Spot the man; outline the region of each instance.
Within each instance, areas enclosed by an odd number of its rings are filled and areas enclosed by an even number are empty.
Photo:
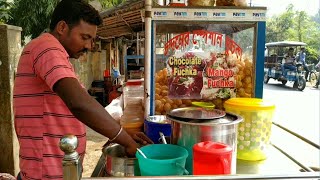
[[[284,55],[283,63],[281,65],[282,75],[281,79],[286,79],[284,78],[285,74],[285,69],[290,69],[288,70],[294,71],[296,68],[294,64],[295,63],[294,50],[292,47],[290,48],[289,49],[288,53]]]
[[[320,73],[318,73],[318,76],[317,81],[315,85],[315,86],[312,87],[314,88],[318,88],[320,83]],[[315,67],[318,71],[320,68],[320,57],[319,60],[316,66]]]
[[[127,55],[136,55],[136,43],[132,43],[132,44],[127,50]]]
[[[308,81],[308,77],[309,73],[310,72],[306,63],[306,57],[305,48],[303,47],[301,47],[300,51],[297,55],[297,61],[302,63],[303,66],[305,71],[306,71],[305,77],[306,81]]]
[[[81,85],[68,58],[78,58],[88,50],[92,48],[93,40],[96,36],[97,26],[101,24],[102,20],[97,11],[91,6],[82,0],[62,0],[55,9],[52,16],[49,33],[45,33],[30,42],[24,49],[21,55],[16,76],[14,90],[14,102],[15,128],[20,146],[20,172],[18,178],[25,179],[63,179],[62,163],[63,153],[59,147],[59,142],[61,137],[67,134],[72,134],[78,137],[79,143],[77,150],[82,159],[85,153],[86,141],[86,125],[115,142],[124,146],[129,156],[133,156],[138,146],[135,140],[142,144],[153,143],[143,134],[133,134],[133,138],[117,124],[117,123],[105,110],[98,102],[91,97]]]

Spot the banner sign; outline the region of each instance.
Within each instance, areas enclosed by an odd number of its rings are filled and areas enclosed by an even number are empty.
[[[236,61],[241,59],[242,53],[242,48],[230,38],[221,33],[205,31],[206,30],[196,30],[191,32],[185,32],[178,35],[169,40],[165,45],[164,49],[164,53],[167,57],[168,80],[169,94],[169,98],[182,99],[203,99],[226,98],[235,97],[235,89],[236,85],[235,76],[238,71],[236,64]]]

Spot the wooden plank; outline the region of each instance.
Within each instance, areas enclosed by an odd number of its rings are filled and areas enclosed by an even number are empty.
[[[107,43],[106,48],[106,69],[111,70],[111,66],[110,62],[111,56],[111,48],[112,50],[111,46],[111,42],[109,43]]]
[[[138,10],[133,11],[129,12],[128,12],[121,14],[123,18],[124,16],[124,18],[129,17],[135,15],[141,15],[141,10],[140,9]],[[103,23],[104,22],[116,19],[118,18],[115,14],[114,16],[106,18],[103,19]]]
[[[120,16],[120,15],[114,18],[110,19],[107,20],[103,22],[103,25],[110,25],[110,24],[118,22],[122,20],[122,18],[125,19],[140,18],[141,20],[141,14],[139,13],[135,13],[137,14],[133,14],[129,16]]]
[[[122,36],[125,31],[125,34],[132,34],[132,32],[130,30],[121,28],[114,28],[113,30],[109,30],[99,31],[97,34],[102,37],[104,38],[110,34],[113,36],[111,37],[117,37]],[[142,29],[142,27],[143,23],[139,23],[132,26],[132,27],[135,32],[141,31]],[[121,35],[119,35],[120,33]]]
[[[126,23],[124,21],[121,21],[114,23],[107,25],[106,25],[103,27],[98,28],[98,32],[101,31],[117,27],[126,26]],[[132,26],[136,24],[137,23],[142,23],[142,22],[141,18],[135,18],[137,19],[127,20],[126,20],[129,25]]]
[[[5,25],[0,25],[0,62],[0,97],[1,101],[0,106],[0,152],[1,156],[0,161],[0,172],[4,173],[8,173],[12,175],[16,176],[19,171],[19,145],[14,128],[14,119],[12,99],[13,91],[13,84],[16,65],[20,56],[21,51],[18,47],[19,44],[21,44],[21,28],[13,26]]]

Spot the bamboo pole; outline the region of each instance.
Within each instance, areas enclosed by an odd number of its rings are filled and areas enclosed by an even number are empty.
[[[152,21],[151,14],[152,4],[152,0],[145,0],[145,54],[145,68],[144,79],[145,83],[144,87],[145,91],[145,118],[146,118],[151,115],[150,112],[151,111],[150,107],[151,99],[153,97],[150,97],[151,93],[151,88],[150,90],[151,84],[151,74],[151,60],[152,62],[151,55],[151,39],[152,35],[151,31],[152,27],[152,24],[151,19]]]

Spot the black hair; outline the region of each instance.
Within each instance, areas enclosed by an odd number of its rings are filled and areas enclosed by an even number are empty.
[[[289,50],[290,52],[292,50],[293,52],[294,48],[290,47]]]
[[[51,18],[50,26],[50,30],[54,30],[54,29],[59,21],[65,21],[70,27],[71,28],[76,25],[82,20],[90,24],[99,26],[102,22],[102,18],[100,17],[99,12],[95,9],[89,4],[83,0],[63,0],[58,3],[58,4],[54,10],[54,11]]]

